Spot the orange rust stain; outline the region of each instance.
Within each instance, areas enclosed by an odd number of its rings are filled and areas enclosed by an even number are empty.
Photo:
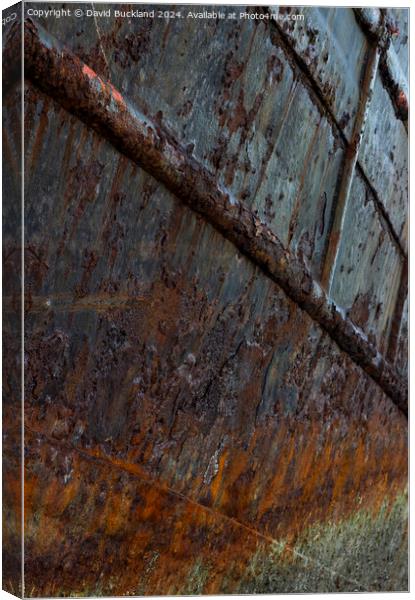
[[[227,460],[227,456],[228,452],[227,451],[223,451],[219,458],[218,463],[218,469],[217,473],[213,479],[210,489],[212,497],[212,502],[214,505],[217,501],[225,478],[225,468]]]
[[[147,520],[151,520],[158,519],[161,513],[159,504],[160,502],[160,494],[159,490],[155,487],[149,487],[146,496],[146,503],[144,508],[141,514],[143,519]]]
[[[36,503],[36,494],[40,485],[40,483],[37,477],[31,476],[30,478],[26,476],[24,483],[24,508],[25,522],[32,518],[32,514],[35,509]],[[20,505],[20,502],[17,503]]]
[[[87,76],[88,78],[93,79],[99,78],[99,77],[96,72],[91,69],[88,65],[84,64],[82,68],[82,70],[83,74]]]
[[[72,453],[72,462],[79,485],[73,487],[60,507],[72,505],[75,523],[68,523],[49,512],[52,499],[59,500],[59,494],[65,494],[60,481],[57,486],[52,474],[45,469],[46,479],[42,478],[34,482],[27,479],[28,487],[37,485],[37,508],[43,515],[37,527],[42,528],[40,545],[38,551],[48,556],[54,546],[66,533],[68,527],[79,529],[81,537],[97,540],[97,546],[88,560],[62,576],[61,586],[73,589],[74,581],[83,586],[96,580],[94,570],[108,554],[113,539],[115,545],[112,552],[114,567],[123,565],[122,576],[116,587],[118,595],[130,592],[141,582],[147,593],[165,592],[167,588],[176,593],[191,574],[197,557],[205,567],[213,566],[213,571],[205,582],[204,591],[214,591],[220,588],[224,576],[228,576],[231,564],[235,586],[243,575],[247,563],[260,544],[267,545],[271,540],[261,539],[255,531],[250,531],[236,522],[178,495],[172,496],[169,491],[155,485],[149,485],[136,479],[123,480],[122,486],[116,483],[120,476],[114,472],[112,461],[94,464],[93,459],[87,461]],[[101,508],[97,509],[95,503],[100,487],[105,482],[107,493]],[[324,464],[331,452],[330,443],[323,447],[320,457]],[[75,557],[83,557],[77,544],[66,548]],[[45,594],[51,581],[49,574],[38,584],[45,586]],[[219,471],[225,479],[226,460],[223,456]],[[239,471],[244,461],[243,453],[239,452],[238,468],[234,475]],[[291,561],[292,555],[287,548],[283,559]],[[141,499],[137,504],[132,505],[132,499],[137,493]],[[123,540],[122,549],[117,544],[121,535]],[[304,451],[310,451],[311,445],[305,444]],[[293,441],[287,454],[292,455]],[[89,497],[85,503],[85,491]],[[163,590],[158,586],[163,582]]]
[[[280,453],[278,462],[275,466],[274,474],[271,480],[265,487],[265,490],[261,498],[259,509],[260,514],[265,514],[274,504],[275,497],[284,494],[286,487],[286,473],[290,463],[294,455],[295,450],[293,437],[288,437],[286,432],[281,428],[277,436],[276,445],[278,446],[280,441],[285,437],[285,441]]]
[[[125,521],[126,517],[129,513],[130,506],[131,500],[120,494],[121,495],[112,495],[111,502],[107,513],[106,524],[106,533],[109,535],[114,535],[118,531],[125,525]]]
[[[58,505],[58,510],[62,513],[74,499],[78,492],[80,485],[78,478],[74,478],[64,487],[63,491],[60,495]]]
[[[109,84],[110,89],[113,97],[117,103],[123,107],[125,107],[125,102],[123,97],[117,89],[111,84]]]
[[[50,484],[44,497],[43,502],[44,512],[45,516],[53,518],[59,514],[59,510],[57,506],[56,500],[59,496],[61,492],[62,486],[61,482],[56,478]]]
[[[120,468],[124,470],[133,475],[135,475],[146,480],[150,480],[149,474],[142,468],[136,464],[124,461],[115,457],[109,457],[100,447],[96,447],[90,450],[82,450],[82,454],[90,458],[97,458],[109,462],[115,466]]]
[[[339,244],[340,236],[340,231],[333,229],[330,235],[329,241],[328,248],[324,261],[321,278],[321,284],[323,289],[327,289],[331,273],[335,263],[334,262],[336,252]]]
[[[227,514],[239,520],[244,520],[244,512],[252,502],[252,499],[254,495],[256,474],[253,481],[246,482],[244,475],[247,473],[252,474],[249,463],[250,458],[248,452],[236,448],[228,458],[227,472],[223,479],[223,483],[221,493],[217,500],[217,506]]]
[[[83,74],[87,76],[91,80],[96,80],[98,79],[102,86],[112,97],[119,106],[125,107],[125,102],[123,97],[119,91],[109,82],[104,82],[95,71],[85,64],[84,64],[82,68]]]

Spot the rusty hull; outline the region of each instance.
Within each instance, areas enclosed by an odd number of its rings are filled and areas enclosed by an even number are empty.
[[[292,33],[271,23],[218,23],[101,21],[81,19],[65,28],[62,22],[24,20],[25,49],[24,124],[19,115],[19,82],[11,76],[4,115],[5,159],[18,175],[19,129],[24,126],[25,202],[25,369],[24,592],[26,597],[324,591],[379,591],[407,589],[407,514],[406,263],[404,190],[393,216],[390,187],[380,185],[381,169],[365,156],[380,156],[380,146],[370,138],[356,146],[356,118],[374,129],[379,118],[362,94],[349,97],[356,106],[340,128],[336,102],[329,103],[315,73],[290,44]],[[16,469],[9,468],[6,504],[11,523],[4,543],[10,558],[5,588],[17,594],[20,571],[13,563],[19,536],[20,487]],[[365,38],[352,10],[345,10],[364,50],[359,53],[358,79],[366,72],[373,37]],[[203,60],[217,62],[216,70],[189,70],[190,55],[201,42],[207,47]],[[11,428],[19,401],[18,386],[6,390],[5,424]],[[186,87],[203,87],[211,126],[192,103]],[[10,238],[4,262],[12,278],[20,247]],[[19,289],[6,292],[3,306],[12,325]],[[253,90],[246,64],[263,74],[263,89]],[[177,72],[169,74],[169,56],[180,57]],[[294,174],[275,187],[287,163]],[[387,93],[388,118],[400,123]],[[154,49],[161,39],[163,51],[156,68]],[[304,150],[294,123],[309,137]],[[335,59],[322,79],[339,73]],[[383,268],[394,272],[394,279],[378,279]],[[310,159],[314,163],[322,188],[313,180]],[[220,35],[221,45],[215,56],[212,39]]]
[[[18,61],[19,54],[8,63],[10,68],[8,73],[3,72],[3,101],[2,124],[3,128],[2,181],[2,211],[3,216],[2,231],[2,280],[3,300],[8,299],[3,305],[2,318],[2,407],[3,420],[2,441],[2,459],[3,541],[2,554],[3,588],[18,595],[22,595],[22,585],[21,576],[23,563],[22,542],[22,453],[23,447],[22,424],[22,321],[21,317],[22,303],[22,219],[21,202],[22,190],[21,167],[22,146],[21,116],[11,125],[9,120],[11,108],[21,107],[21,94],[19,89],[11,89],[10,85],[22,72],[22,60]],[[16,6],[3,11],[2,17],[6,18],[14,13]],[[22,39],[21,30],[16,29],[17,43]]]

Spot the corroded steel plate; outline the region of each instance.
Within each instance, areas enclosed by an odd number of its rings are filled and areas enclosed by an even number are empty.
[[[130,5],[101,5],[94,18],[92,5],[63,3],[62,10],[86,9],[83,17],[52,18],[38,11],[46,5],[33,3],[6,31],[4,53],[11,57],[24,34],[25,80],[22,90],[15,61],[5,72],[4,123],[5,205],[4,258],[5,364],[5,569],[4,586],[16,594],[20,579],[20,422],[20,264],[20,134],[24,129],[24,583],[26,596],[123,595],[403,590],[407,588],[407,457],[406,320],[407,121],[397,107],[385,65],[390,55],[405,57],[405,43],[398,44],[391,23],[405,21],[405,13],[364,14],[350,9],[303,9],[305,21],[283,20],[293,12],[266,6],[256,9],[261,18],[239,17],[253,7],[220,7],[226,18],[190,18],[188,6],[163,7],[171,16],[157,18],[157,6],[139,7],[156,15],[136,18],[114,14],[132,10]],[[392,148],[382,145],[387,131],[393,131]],[[23,95],[24,121],[18,103]]]

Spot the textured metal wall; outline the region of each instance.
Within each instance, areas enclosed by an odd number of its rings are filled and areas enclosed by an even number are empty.
[[[407,402],[406,397],[407,110],[406,103],[406,12],[303,8],[305,21],[88,18],[27,20],[25,27],[25,416],[25,595],[211,593],[406,589]],[[11,76],[5,111],[6,161],[19,156],[18,85]],[[10,493],[7,506],[17,511],[19,498]],[[255,8],[263,15],[283,8]],[[225,13],[255,9],[222,7]],[[186,15],[190,7],[172,6]]]

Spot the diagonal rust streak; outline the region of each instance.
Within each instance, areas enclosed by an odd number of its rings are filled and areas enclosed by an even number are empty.
[[[94,71],[32,21],[26,20],[24,26],[26,75],[32,82],[108,140],[120,152],[144,169],[193,210],[201,215],[230,241],[271,279],[281,287],[290,298],[327,332],[339,347],[380,386],[402,412],[407,416],[407,383],[369,341],[366,335],[337,308],[313,278],[307,268],[245,204],[232,196],[231,192],[219,186],[214,176],[192,156],[167,132],[159,125],[140,113],[111,83],[98,76]]]
[[[110,458],[104,455],[97,456],[72,444],[59,440],[52,439],[47,435],[42,432],[36,430],[29,426],[25,425],[25,430],[34,436],[43,437],[43,442],[53,446],[61,446],[67,450],[76,452],[83,460],[105,465],[109,465],[122,471],[139,480],[140,482],[153,487],[178,499],[193,506],[197,509],[208,513],[216,518],[218,517],[223,520],[233,525],[266,542],[272,546],[277,546],[282,542],[271,536],[267,535],[239,520],[229,516],[219,510],[200,503],[196,500],[168,486],[149,476],[144,470],[140,469],[137,465],[133,465],[117,459]],[[285,544],[284,548],[294,555],[299,557],[303,561],[311,563],[331,574],[342,579],[347,582],[358,586],[362,592],[369,591],[358,581],[350,578],[330,568],[324,564],[297,550],[288,544]]]

